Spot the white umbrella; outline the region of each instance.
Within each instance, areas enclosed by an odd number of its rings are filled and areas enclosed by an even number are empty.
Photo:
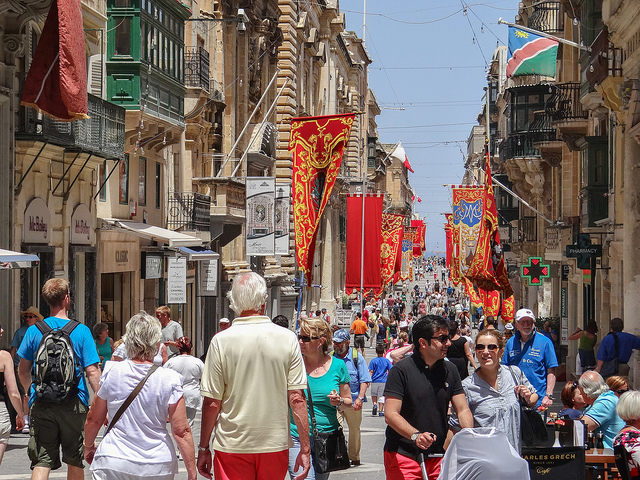
[[[39,264],[40,260],[38,256],[34,254],[27,254],[8,250],[0,249],[0,269],[29,268],[35,267]]]

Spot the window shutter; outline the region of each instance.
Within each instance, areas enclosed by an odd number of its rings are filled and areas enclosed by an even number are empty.
[[[89,61],[87,91],[91,94],[100,98],[103,98],[103,68],[102,55],[100,54],[90,55]]]

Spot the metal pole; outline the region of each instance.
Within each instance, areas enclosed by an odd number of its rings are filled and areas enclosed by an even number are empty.
[[[366,184],[366,163],[365,156],[361,155],[362,181],[362,211],[361,234],[361,247],[360,270],[360,310],[362,314],[364,311],[364,251],[365,233],[364,229],[365,225],[365,206]],[[359,120],[358,124],[359,128],[359,132],[361,135],[361,126],[362,122]],[[360,151],[360,142],[359,140],[358,145],[359,154],[362,154]]]
[[[234,177],[242,164],[248,153],[249,149],[255,140],[257,136],[259,129],[256,129],[253,133],[252,137],[239,162],[238,163],[231,176]],[[276,106],[277,102],[287,85],[289,80],[290,79],[286,78],[284,83],[274,99],[268,111],[264,116],[265,120],[269,117],[271,113]]]
[[[260,106],[262,102],[265,98],[271,86],[277,78],[279,71],[276,72],[267,86],[264,91],[263,95],[257,103],[249,118],[245,124],[244,128],[237,137],[236,141],[230,151],[215,177],[220,177],[223,170],[230,158],[233,154],[250,123]],[[214,164],[212,161],[212,173],[211,177],[213,178],[213,172]]]

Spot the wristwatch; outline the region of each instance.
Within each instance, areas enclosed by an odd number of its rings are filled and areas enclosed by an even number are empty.
[[[360,397],[356,398],[362,402],[364,402],[364,398],[362,397]]]
[[[554,398],[552,394],[546,394],[545,396],[551,400],[554,400]]]
[[[414,443],[416,442],[420,434],[420,432],[417,432],[417,431],[411,435],[410,440]]]
[[[203,451],[207,451],[209,450],[209,446],[207,445],[203,447],[203,446],[198,445],[198,451],[202,452]]]

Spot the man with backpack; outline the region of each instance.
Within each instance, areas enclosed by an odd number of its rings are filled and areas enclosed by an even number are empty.
[[[51,471],[61,467],[60,450],[62,446],[62,457],[68,466],[67,480],[80,480],[84,478],[83,465],[84,425],[88,409],[89,394],[83,374],[83,369],[94,393],[99,387],[100,372],[99,365],[100,360],[90,328],[69,319],[67,313],[71,305],[68,280],[53,278],[46,282],[42,290],[42,296],[50,307],[51,316],[29,327],[17,353],[21,358],[19,366],[20,379],[23,385],[31,385],[30,391],[31,425],[28,453],[33,471],[31,479],[47,480]]]

